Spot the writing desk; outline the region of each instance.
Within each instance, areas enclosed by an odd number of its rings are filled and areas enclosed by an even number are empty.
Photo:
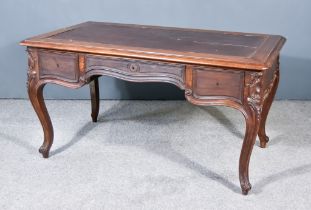
[[[260,146],[264,148],[269,139],[265,131],[265,124],[270,107],[277,89],[279,78],[279,54],[285,40],[282,36],[272,35],[243,33],[163,27],[92,22],[84,23],[27,39],[21,42],[21,45],[27,46],[29,67],[27,84],[29,97],[42,125],[44,133],[44,141],[39,150],[46,159],[53,142],[53,127],[43,97],[43,89],[46,83],[52,83],[71,88],[78,88],[86,84],[90,85],[92,111],[92,120],[96,123],[99,110],[99,98],[98,77],[104,75],[134,82],[164,82],[173,84],[185,91],[185,98],[191,103],[198,105],[223,105],[237,109],[244,115],[246,122],[246,130],[239,161],[239,176],[243,195],[251,189],[248,172],[250,157],[257,134],[260,140]]]

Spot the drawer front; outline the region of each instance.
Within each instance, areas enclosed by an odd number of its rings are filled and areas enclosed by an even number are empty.
[[[43,50],[39,50],[38,52],[39,62],[39,72],[40,78],[45,78],[58,79],[63,80],[69,82],[78,82],[79,76],[78,59],[78,55],[74,53]]]
[[[221,97],[222,98],[231,97],[240,101],[242,101],[243,94],[244,80],[244,75],[243,71],[239,71],[224,69],[208,67],[198,67],[193,69],[193,91],[196,96],[203,97],[213,97],[217,98]]]
[[[170,78],[183,85],[184,79],[184,75],[185,65],[154,61],[134,59],[120,58],[104,56],[86,56],[86,61],[87,71],[96,70],[101,70],[107,73],[112,72],[110,73],[119,74],[136,77],[157,77]]]

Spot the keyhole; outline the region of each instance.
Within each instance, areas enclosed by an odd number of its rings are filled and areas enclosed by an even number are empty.
[[[130,71],[134,72],[138,72],[139,70],[139,65],[135,63],[130,64],[128,67],[130,70]]]
[[[219,86],[219,82],[216,82],[216,86]]]
[[[57,62],[57,65],[56,63],[58,69],[60,66]]]

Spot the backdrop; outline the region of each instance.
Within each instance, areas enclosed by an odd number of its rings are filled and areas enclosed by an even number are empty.
[[[23,0],[1,0],[0,7],[0,76],[0,98],[27,98],[26,87],[25,83],[27,63],[25,48],[18,45],[19,41],[28,37],[89,20],[169,26],[224,30],[276,34],[282,35],[287,38],[287,42],[281,53],[281,80],[277,95],[277,99],[311,99],[311,44],[310,40],[311,36],[311,0],[294,1],[290,0],[263,0],[259,1],[239,0],[190,0],[133,0],[129,1],[121,0],[33,0],[29,1]],[[107,77],[100,78],[101,99],[183,99],[183,92],[173,85],[153,83],[130,83]],[[89,98],[89,90],[87,86],[76,90],[70,90],[56,85],[48,85],[45,89],[45,98],[62,99],[82,99]]]

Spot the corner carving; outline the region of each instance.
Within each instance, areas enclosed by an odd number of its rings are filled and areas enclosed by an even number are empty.
[[[247,99],[247,103],[253,108],[256,113],[256,118],[259,122],[262,109],[262,100],[261,93],[262,89],[261,84],[263,73],[261,72],[253,72],[255,73],[250,73],[250,78],[246,85],[246,88],[247,86],[249,91],[248,94]]]
[[[27,80],[27,88],[28,88],[31,81],[36,78],[37,73],[36,70],[36,64],[37,60],[35,54],[32,50],[27,50],[28,52],[28,63]]]

